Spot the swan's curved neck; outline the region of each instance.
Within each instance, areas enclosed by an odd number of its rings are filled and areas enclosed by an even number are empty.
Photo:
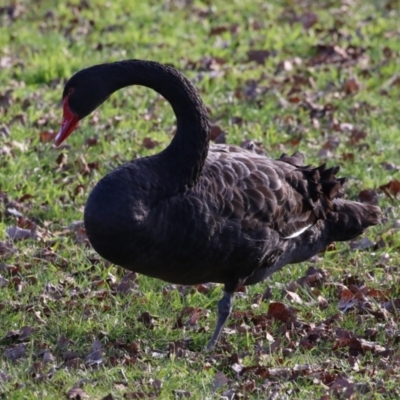
[[[128,85],[139,85],[148,87],[159,93],[171,104],[177,120],[177,128],[176,133],[171,143],[165,150],[154,157],[160,167],[160,171],[169,177],[173,177],[173,181],[181,188],[194,185],[202,169],[207,154],[210,134],[208,115],[207,111],[197,91],[191,82],[173,68],[155,62],[136,60],[130,60],[109,64],[111,74],[107,78],[111,84],[110,93]]]

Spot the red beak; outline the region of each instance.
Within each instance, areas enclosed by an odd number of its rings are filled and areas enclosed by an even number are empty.
[[[58,133],[55,138],[55,145],[58,146],[67,139],[68,136],[78,127],[79,123],[79,119],[70,109],[68,102],[68,96],[63,99],[63,117],[61,127]]]

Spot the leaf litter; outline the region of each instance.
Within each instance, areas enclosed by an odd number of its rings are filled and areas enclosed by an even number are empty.
[[[1,267],[0,286],[8,295],[0,301],[0,313],[27,315],[26,326],[6,326],[1,340],[3,360],[15,364],[35,358],[28,372],[35,381],[48,381],[61,370],[86,374],[88,370],[115,368],[154,372],[166,359],[210,371],[208,389],[225,398],[291,398],[300,396],[295,385],[305,381],[322,393],[321,398],[354,398],[370,393],[397,397],[398,389],[384,385],[385,378],[398,376],[400,357],[398,352],[400,303],[396,258],[377,255],[395,252],[392,237],[398,229],[398,199],[397,160],[386,160],[381,166],[389,174],[378,188],[372,178],[368,188],[358,186],[354,196],[363,202],[382,205],[393,230],[362,238],[353,241],[350,248],[332,246],[327,252],[339,253],[336,265],[326,266],[322,258],[313,261],[303,275],[293,281],[282,272],[282,284],[269,283],[264,295],[253,295],[249,288],[236,295],[246,306],[233,312],[220,345],[213,354],[204,356],[202,347],[191,338],[208,337],[212,328],[215,309],[207,302],[197,306],[197,302],[213,295],[217,285],[205,284],[190,288],[164,284],[160,292],[165,303],[179,304],[173,316],[157,315],[146,294],[141,276],[117,269],[99,272],[111,267],[91,254],[82,220],[68,225],[53,220],[48,225],[39,214],[49,206],[39,206],[40,196],[18,189],[15,195],[0,192],[0,220],[6,227],[0,246]],[[367,19],[349,33],[343,21],[356,2],[345,1],[335,10],[331,26],[323,26],[322,11],[304,2],[295,2],[280,15],[278,22],[315,35],[315,41],[295,53],[258,39],[238,51],[242,76],[225,91],[240,106],[251,105],[256,112],[275,99],[285,110],[274,118],[273,125],[288,138],[284,144],[270,145],[273,151],[305,147],[322,159],[336,158],[344,162],[345,168],[370,154],[368,146],[372,133],[365,115],[380,112],[380,108],[361,100],[371,77],[382,66],[374,59],[367,45],[353,44],[351,35],[365,35],[364,27],[372,21]],[[0,112],[3,117],[0,132],[1,165],[27,151],[27,145],[12,139],[17,128],[25,126],[35,128],[38,151],[53,140],[59,117],[45,109],[46,103],[42,96],[19,98],[18,90],[11,86],[0,93]],[[256,14],[244,23],[212,23],[205,34],[215,42],[215,54],[204,54],[192,60],[183,57],[179,62],[200,80],[206,75],[211,81],[230,74],[234,69],[225,53],[216,56],[218,48],[228,49],[247,29],[262,34],[269,24]],[[75,156],[66,145],[58,152],[53,164],[44,166],[58,177],[53,184],[62,188],[60,204],[82,208],[81,196],[88,192],[89,185],[85,179],[92,178],[102,166],[103,153],[95,161],[87,154]],[[130,301],[142,304],[139,313],[128,318],[129,329],[120,333],[92,330],[70,338],[60,332],[52,338],[40,335],[58,315],[70,315],[83,324],[122,311]],[[71,6],[72,18],[58,21],[57,10],[49,11],[40,29],[47,33],[54,22],[70,43],[90,37],[96,26],[84,15],[93,7],[90,2],[82,1]],[[113,381],[116,392],[102,398],[145,398],[159,398],[164,381],[154,378],[140,378],[135,383],[126,379]],[[221,110],[212,109],[212,140],[219,144],[236,139],[227,136],[227,125],[238,127],[246,134],[251,127],[248,114],[237,111],[233,115],[223,110],[223,100]],[[17,22],[28,10],[20,3],[1,8],[0,14],[6,24]],[[90,128],[114,128],[123,122],[123,117],[115,116],[104,122],[97,112],[91,117]],[[202,22],[218,17],[214,7],[192,7],[191,12]],[[0,68],[7,71],[18,68],[19,58],[6,52],[0,55]],[[83,381],[62,393],[68,398],[89,398]],[[123,25],[104,26],[104,42],[93,45],[100,51],[113,46],[105,36],[110,32],[123,32]],[[74,252],[74,248],[89,253],[83,262],[87,269],[75,274]],[[398,83],[398,76],[392,73],[382,86],[382,96],[389,96]],[[85,150],[100,148],[105,136],[90,135],[84,141]],[[144,151],[163,145],[160,139],[146,136],[138,141]],[[321,85],[316,74],[335,69],[340,76]],[[196,397],[192,391],[182,386],[169,392],[176,398]],[[382,50],[383,64],[398,58],[397,52],[386,45]],[[158,123],[155,106],[148,106],[143,116],[145,120]],[[43,270],[55,268],[58,277],[44,283],[40,275]],[[169,329],[165,337],[154,344],[152,335],[165,327]],[[15,381],[7,369],[0,371],[0,382]],[[361,255],[371,252],[370,265],[358,265]],[[310,357],[314,362],[297,362],[293,355]],[[41,111],[32,119],[28,116],[36,103]],[[256,142],[262,143],[262,137],[271,132],[262,132]],[[351,269],[354,274],[336,272],[343,269]],[[392,202],[392,208],[386,207],[385,196]],[[395,30],[384,35],[398,37]],[[47,86],[60,85],[60,78]],[[105,138],[114,142],[113,133]],[[242,138],[245,146],[254,146]]]

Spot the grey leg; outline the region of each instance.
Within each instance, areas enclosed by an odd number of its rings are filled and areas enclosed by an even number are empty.
[[[233,291],[225,291],[222,299],[218,303],[218,318],[216,326],[210,341],[208,344],[206,349],[209,350],[213,348],[218,341],[221,335],[224,326],[226,322],[232,311],[234,294]]]

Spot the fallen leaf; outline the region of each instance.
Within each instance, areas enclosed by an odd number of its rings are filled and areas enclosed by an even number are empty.
[[[222,135],[223,131],[220,126],[215,124],[211,124],[210,127],[210,138],[213,142],[221,133]]]
[[[11,378],[11,376],[10,376],[4,372],[5,371],[0,370],[0,382],[5,382],[10,380]]]
[[[5,278],[1,275],[0,276],[0,288],[3,287],[4,287],[8,286],[9,282],[9,280]]]
[[[315,13],[311,12],[306,12],[298,16],[298,21],[302,23],[303,27],[308,30],[318,22],[318,17]]]
[[[343,312],[345,312],[352,308],[358,303],[358,299],[355,296],[349,289],[345,287],[341,292],[340,296],[340,300],[338,304],[338,308]]]
[[[37,239],[37,237],[36,232],[29,229],[24,229],[17,226],[14,226],[6,228],[6,232],[9,238],[13,240],[15,240]]]
[[[295,309],[291,307],[289,307],[282,303],[278,302],[271,302],[269,306],[267,316],[285,323],[289,322],[293,322],[297,317]]]
[[[143,312],[137,319],[138,321],[143,323],[147,328],[152,329],[154,328],[154,317],[150,315],[151,314],[147,312]]]
[[[85,144],[89,147],[96,146],[98,143],[99,142],[98,137],[94,136],[90,136],[92,137],[87,138],[85,142]]]
[[[77,358],[72,358],[67,360],[64,365],[65,365],[66,368],[77,370],[80,369],[86,369],[84,366],[84,361],[79,357],[75,357]]]
[[[136,277],[137,279],[137,274],[129,271],[124,276],[121,281],[115,288],[115,289],[117,293],[125,295],[130,293],[136,289],[137,288]]]
[[[360,191],[358,195],[358,199],[360,202],[369,204],[374,205],[378,205],[379,200],[378,199],[378,195],[376,191],[372,189],[366,189],[361,191]]]
[[[329,304],[327,300],[322,296],[320,294],[317,299],[319,308],[321,309],[325,309],[328,308]]]
[[[322,269],[318,269],[312,266],[310,266],[306,271],[305,276],[302,277],[297,280],[297,283],[302,286],[316,287],[320,287],[326,281],[328,277],[328,273],[324,270]]]
[[[115,398],[111,393],[107,395],[102,398],[101,400],[115,400]]]
[[[358,82],[355,78],[350,78],[344,82],[343,87],[344,92],[348,95],[352,95],[357,93],[358,92],[360,88],[360,84]]]
[[[152,149],[156,147],[159,143],[159,142],[148,137],[145,137],[142,142],[142,146],[147,149]]]
[[[97,366],[103,363],[102,356],[103,347],[101,341],[97,340],[93,343],[92,348],[92,353],[85,357],[85,364],[92,367]]]
[[[297,293],[287,290],[285,290],[287,297],[292,302],[299,304],[303,304],[303,302],[299,295]]]
[[[346,378],[341,376],[337,376],[333,382],[329,385],[330,389],[333,393],[333,394],[339,398],[350,399],[355,392],[355,387],[353,383],[350,379],[351,378]]]
[[[59,166],[59,170],[62,170],[67,163],[68,161],[68,155],[65,153],[60,153],[57,158],[56,161],[57,165]]]
[[[386,302],[384,304],[385,309],[391,313],[396,315],[400,315],[400,298],[395,298],[397,299],[393,299]]]
[[[169,343],[169,347],[168,345],[169,351],[169,356],[170,356],[179,357],[177,358],[185,357],[187,354],[187,343],[184,341],[176,341]]]
[[[228,383],[229,381],[228,379],[222,371],[220,371],[216,373],[212,384],[211,390],[214,392],[218,389],[222,387]]]
[[[232,24],[230,25],[222,25],[216,26],[211,28],[209,32],[209,36],[221,35],[222,34],[226,32],[235,33],[237,33],[239,28],[239,24]]]
[[[39,134],[39,138],[40,142],[45,143],[52,141],[53,141],[57,133],[58,132],[56,132],[52,130],[48,130],[44,131],[41,131]]]
[[[26,354],[26,344],[23,343],[11,346],[6,349],[5,350],[3,354],[4,358],[8,359],[12,361],[16,361],[16,360],[25,356]]]
[[[395,178],[386,184],[379,187],[385,194],[388,197],[392,199],[397,196],[400,192],[400,181],[397,179]]]
[[[144,399],[149,397],[142,391],[137,391],[135,392],[130,392],[124,393],[123,398],[126,399]]]
[[[47,351],[45,351],[44,355],[43,353],[42,361],[44,365],[49,364],[54,364],[56,363],[56,359],[54,355],[53,357],[53,354]]]
[[[184,390],[173,390],[172,392],[175,396],[175,397],[179,399],[188,398],[192,397],[192,396],[191,392]]]
[[[351,132],[351,134],[349,140],[350,144],[353,145],[357,144],[360,140],[364,139],[368,136],[367,135],[366,131],[354,128]]]
[[[374,243],[369,239],[366,237],[364,237],[359,240],[352,240],[350,243],[350,248],[353,250],[365,250],[374,247]]]
[[[36,331],[35,327],[25,326],[23,327],[17,331],[12,330],[8,332],[4,338],[4,339],[8,340],[17,341],[25,341],[32,333]]]
[[[68,399],[78,400],[87,399],[89,398],[89,395],[80,388],[78,387],[77,387],[70,389],[66,394]]]
[[[7,241],[0,241],[0,255],[4,257],[5,258],[10,256],[16,252],[17,251],[13,244]]]
[[[275,53],[268,50],[249,50],[247,53],[247,61],[250,62],[256,62],[257,64],[264,65],[267,58],[268,58],[273,55]]]

